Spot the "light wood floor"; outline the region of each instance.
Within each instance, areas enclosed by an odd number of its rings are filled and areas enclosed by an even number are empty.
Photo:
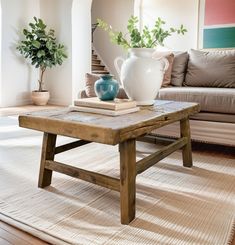
[[[0,222],[0,245],[44,245],[49,244],[27,233],[9,225],[1,221]],[[210,145],[198,143],[193,143],[193,151],[198,152],[206,152],[210,154],[214,154],[219,155],[225,157],[231,157],[231,156],[235,158],[235,149],[233,148],[220,146]],[[38,106],[28,105],[30,106],[14,107],[4,108],[0,108],[0,116],[4,116],[17,115],[21,113],[25,113],[27,112],[48,109],[59,108],[60,106],[49,105],[47,106]],[[233,239],[231,245],[235,245],[235,233]]]
[[[44,245],[49,244],[36,238],[27,233],[22,231],[7,224],[1,221],[0,222],[0,245]]]
[[[63,106],[51,105],[42,106],[26,105],[27,106],[14,107],[0,108],[0,116],[7,116],[16,115],[29,112],[43,110],[54,109],[59,108],[63,108]]]

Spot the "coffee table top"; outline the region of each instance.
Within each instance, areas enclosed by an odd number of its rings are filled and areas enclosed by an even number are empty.
[[[72,137],[90,141],[114,145],[129,139],[138,137],[145,134],[149,133],[153,130],[182,119],[199,112],[199,105],[196,103],[180,102],[161,100],[156,100],[153,106],[142,107],[140,111],[133,113],[115,117],[89,113],[71,111],[68,109],[61,109],[42,111],[24,114],[19,116],[19,126],[36,130],[54,134]]]

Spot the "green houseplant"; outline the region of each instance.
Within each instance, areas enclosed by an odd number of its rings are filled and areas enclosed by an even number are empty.
[[[187,31],[183,25],[178,28],[174,28],[172,27],[168,29],[164,29],[163,27],[165,23],[161,18],[157,18],[155,22],[154,27],[151,29],[145,25],[142,31],[139,31],[138,24],[138,17],[132,16],[128,19],[127,29],[127,33],[123,34],[123,32],[119,31],[114,31],[113,28],[104,21],[97,18],[98,26],[109,33],[110,39],[113,43],[121,46],[125,49],[134,48],[154,48],[159,45],[164,46],[164,40],[168,37],[175,33],[184,35]]]
[[[35,104],[40,105],[44,105],[48,103],[49,97],[49,92],[43,89],[44,82],[43,80],[46,69],[58,65],[62,65],[65,58],[67,58],[64,45],[58,43],[55,37],[55,31],[52,29],[47,30],[47,26],[42,19],[34,17],[34,22],[29,22],[29,29],[23,29],[23,34],[25,39],[20,41],[19,46],[18,44],[17,49],[25,58],[30,60],[32,65],[40,70],[40,75],[38,81],[39,86],[37,90],[32,92],[32,99]],[[44,97],[47,101],[40,101]]]

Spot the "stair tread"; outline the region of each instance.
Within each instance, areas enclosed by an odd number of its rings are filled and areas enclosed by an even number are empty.
[[[109,72],[105,70],[92,70],[92,73],[97,74],[109,74]]]
[[[108,70],[107,72],[107,67],[106,69],[105,65],[103,65],[100,59],[93,48],[92,49],[92,73],[97,74],[110,74]]]
[[[93,67],[102,68],[106,66],[99,64],[92,64]]]
[[[92,59],[92,62],[100,62],[98,63],[102,62],[98,59]]]

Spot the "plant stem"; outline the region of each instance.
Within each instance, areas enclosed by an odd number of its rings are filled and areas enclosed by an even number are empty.
[[[43,87],[43,76],[46,69],[47,68],[43,66],[41,67],[40,68],[40,79],[38,80],[39,84],[39,92],[42,92],[43,90],[42,85]]]
[[[154,39],[154,41],[150,44],[150,48],[154,47],[155,44],[156,46],[157,40],[158,39]]]

